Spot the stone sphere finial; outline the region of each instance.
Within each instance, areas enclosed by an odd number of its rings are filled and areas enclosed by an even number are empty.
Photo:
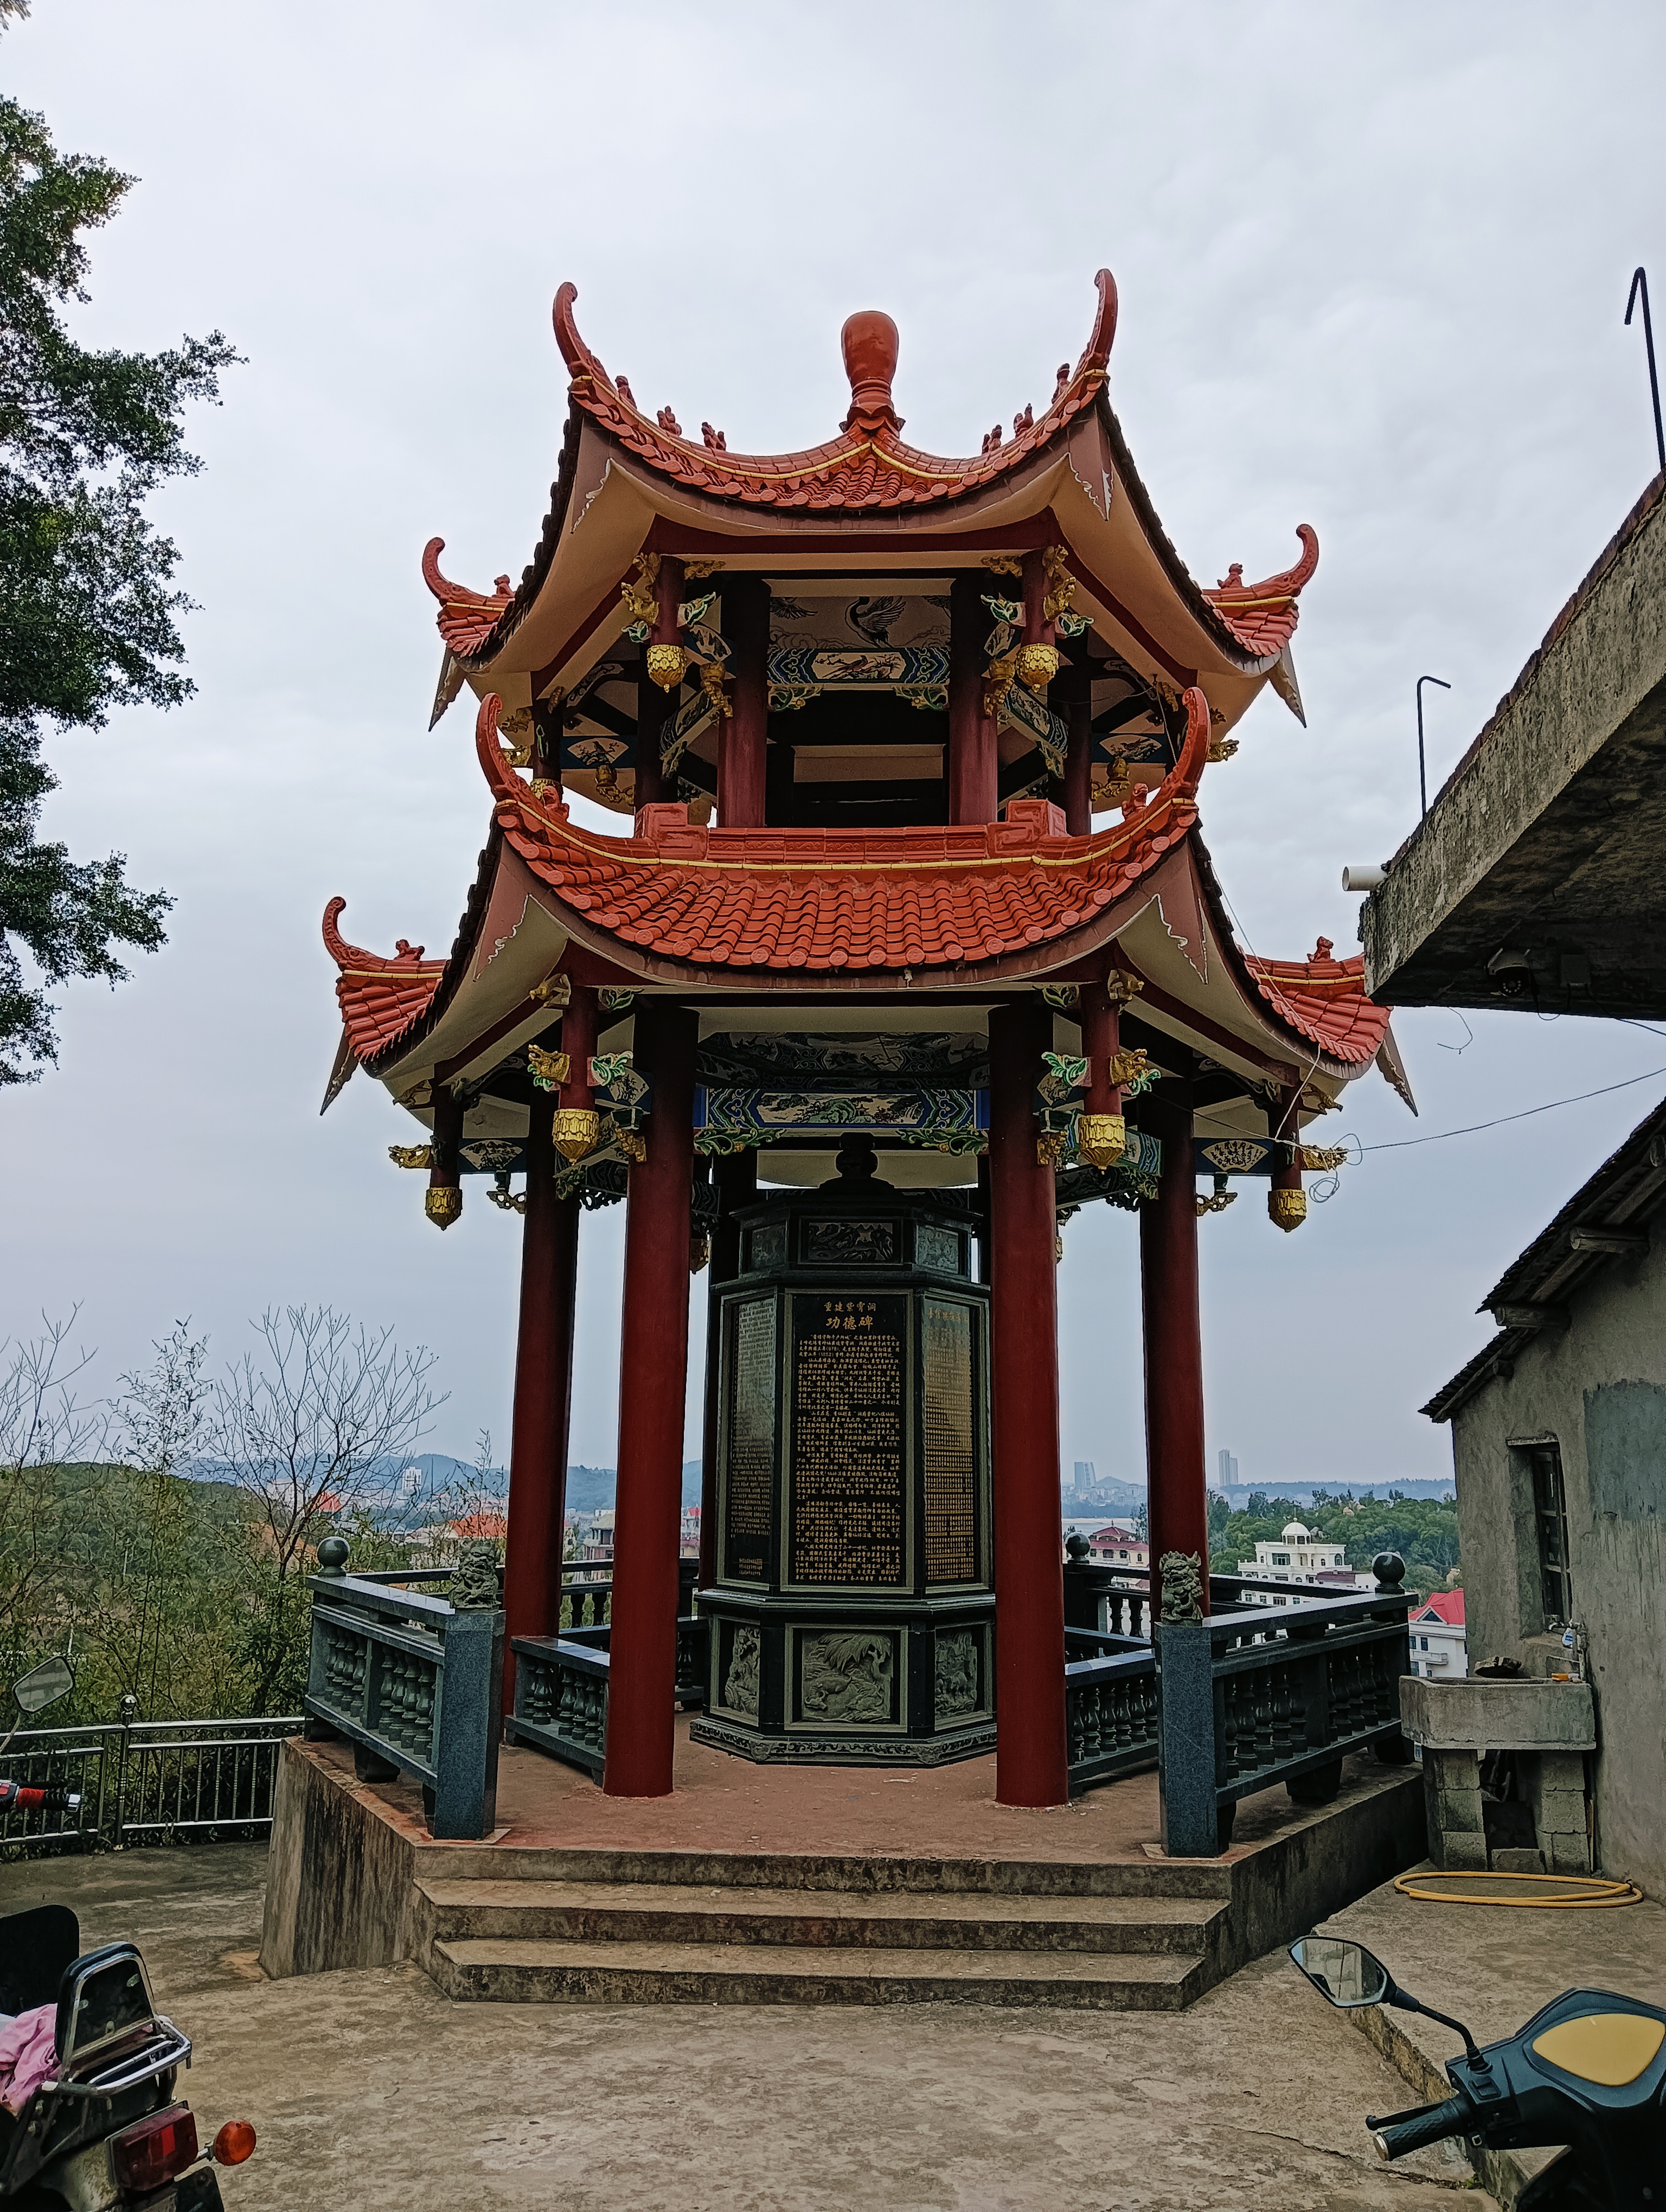
[[[896,431],[902,427],[892,402],[892,385],[901,343],[897,325],[886,313],[873,309],[856,312],[845,321],[842,334],[842,358],[852,391],[852,406],[842,428],[859,428],[870,433],[884,427]]]
[[[1376,1555],[1371,1564],[1379,1588],[1395,1589],[1403,1582],[1407,1570],[1404,1561],[1397,1553],[1385,1552]]]
[[[317,1547],[318,1571],[320,1576],[328,1578],[341,1578],[344,1576],[350,1547],[347,1540],[338,1535],[332,1535],[321,1540]]]

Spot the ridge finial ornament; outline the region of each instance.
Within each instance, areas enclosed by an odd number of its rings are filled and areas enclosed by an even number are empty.
[[[895,433],[903,427],[892,402],[892,384],[901,345],[897,323],[881,310],[858,311],[845,320],[841,340],[844,364],[852,391],[852,407],[840,428],[844,430],[858,429],[871,434],[883,428]]]

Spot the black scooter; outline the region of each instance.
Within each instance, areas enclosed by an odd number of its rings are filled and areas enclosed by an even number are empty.
[[[1466,2027],[1400,1990],[1379,1960],[1357,1942],[1314,1934],[1289,1947],[1292,1960],[1331,2004],[1345,2009],[1377,2004],[1422,2014],[1462,2036],[1467,2055],[1447,2062],[1451,2098],[1367,2122],[1377,2154],[1387,2161],[1450,2137],[1492,2151],[1566,2146],[1516,2198],[1517,2212],[1643,2212],[1666,2206],[1666,2013],[1633,1998],[1597,1990],[1571,1990],[1542,2008],[1512,2037],[1480,2048]]]
[[[0,1917],[0,2016],[54,2005],[52,2068],[16,2115],[0,2108],[0,2205],[8,2212],[224,2212],[215,2166],[240,2164],[255,2148],[255,2130],[246,2120],[228,2121],[204,2157],[191,2105],[177,2095],[179,2070],[191,2063],[192,2042],[155,2009],[142,1955],[132,1942],[115,1942],[82,1956],[76,1915],[66,1906],[48,1905]],[[13,1686],[17,1706],[26,1715],[43,1709],[74,1687],[67,1664],[52,1660]],[[27,1806],[37,1793],[13,1790],[0,1807]]]

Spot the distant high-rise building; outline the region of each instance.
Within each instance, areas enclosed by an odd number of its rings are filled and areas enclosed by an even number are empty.
[[[1220,1486],[1224,1489],[1237,1483],[1238,1479],[1238,1462],[1235,1455],[1224,1448],[1218,1452],[1218,1478]]]
[[[1090,1493],[1095,1486],[1096,1474],[1095,1462],[1077,1461],[1073,1464],[1073,1488],[1076,1497],[1084,1497]]]

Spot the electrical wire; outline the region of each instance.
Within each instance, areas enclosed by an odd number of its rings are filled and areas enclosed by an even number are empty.
[[[1616,1092],[1642,1083],[1666,1077],[1666,1066],[1599,1089],[1465,1127],[1414,1139],[1360,1146],[1362,1154],[1389,1149],[1405,1149],[1481,1132],[1570,1105]]]

